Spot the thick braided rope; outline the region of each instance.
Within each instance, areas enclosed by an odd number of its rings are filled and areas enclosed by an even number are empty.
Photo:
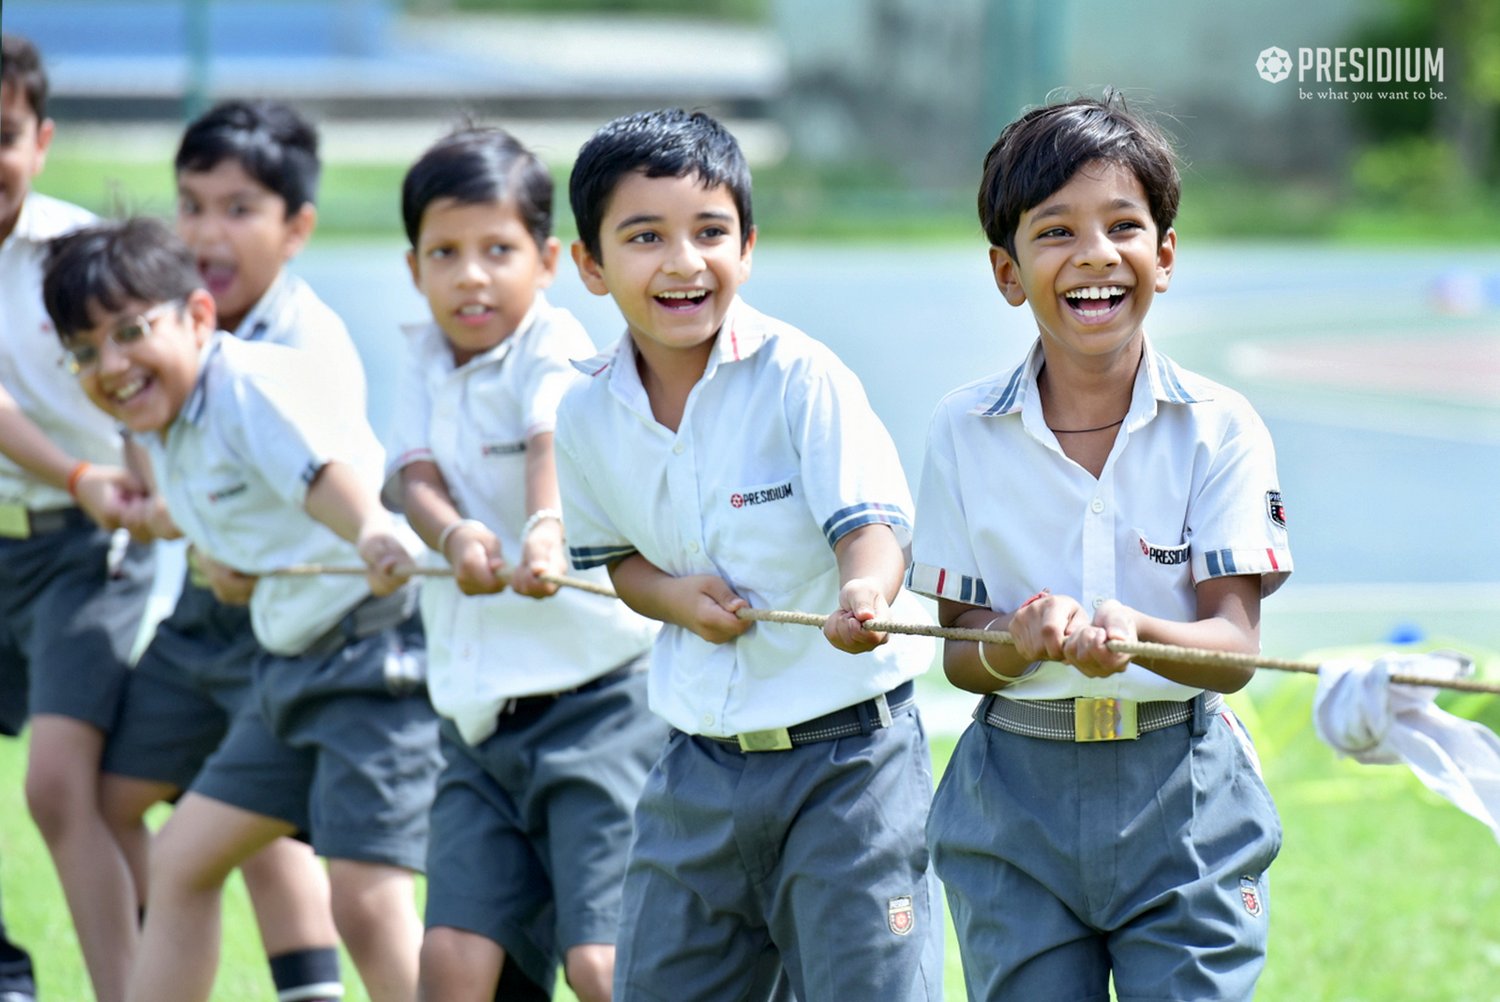
[[[1180,663],[1220,667],[1261,668],[1316,675],[1321,667],[1317,662],[1300,661],[1147,642],[1110,641],[1105,645],[1112,651],[1133,657],[1160,658]],[[879,620],[873,620],[862,624],[869,631],[933,637],[939,639],[1014,645],[1014,639],[1009,632]],[[1391,673],[1391,683],[1435,687],[1467,692],[1500,694],[1500,684],[1468,679],[1438,679],[1403,673]],[[799,611],[744,608],[737,611],[738,618],[758,622],[822,627],[828,615]],[[364,567],[334,567],[319,565],[299,565],[272,572],[275,576],[299,576],[323,574],[366,574]],[[619,597],[610,587],[567,576],[541,575],[540,580],[610,598]],[[411,573],[423,576],[451,576],[451,569],[419,568]]]

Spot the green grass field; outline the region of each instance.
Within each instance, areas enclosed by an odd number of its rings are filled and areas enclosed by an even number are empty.
[[[1264,671],[1236,704],[1256,738],[1285,826],[1285,846],[1272,872],[1272,953],[1258,998],[1278,1002],[1500,1002],[1500,847],[1483,826],[1427,792],[1404,768],[1362,766],[1340,759],[1317,739],[1309,722],[1314,680]],[[0,742],[0,876],[7,924],[37,960],[45,1002],[82,1002],[90,997],[78,950],[50,861],[27,816],[21,792],[25,755],[21,741]],[[246,896],[236,878],[226,898],[227,930],[224,957],[214,999],[226,1002],[271,999],[269,982]],[[1450,711],[1500,727],[1500,701],[1490,695],[1442,700]],[[947,961],[947,999],[964,998],[958,954],[950,933]],[[345,959],[349,1000],[363,1002],[367,998]],[[940,769],[951,751],[953,738],[936,738],[933,755]],[[1500,661],[1488,659],[1489,677],[1500,675]],[[574,1002],[564,986],[558,993],[559,1002]]]

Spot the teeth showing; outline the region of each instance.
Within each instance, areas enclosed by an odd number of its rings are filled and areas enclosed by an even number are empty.
[[[675,290],[658,293],[655,298],[662,300],[685,301],[698,302],[708,295],[707,290]]]
[[[145,379],[138,379],[113,391],[112,395],[118,402],[122,403],[126,402],[141,391],[144,387],[146,382]]]
[[[482,304],[470,304],[462,307],[457,311],[460,316],[479,316],[488,313],[490,308]]]
[[[1113,286],[1106,287],[1086,287],[1071,290],[1065,293],[1066,298],[1075,300],[1082,299],[1102,299],[1125,295],[1126,291],[1123,287]]]

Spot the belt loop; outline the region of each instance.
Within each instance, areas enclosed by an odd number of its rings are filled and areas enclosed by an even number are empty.
[[[855,708],[860,728],[860,734],[866,736],[871,735],[878,726],[878,718],[873,711],[873,700],[867,700],[858,704]]]
[[[1192,716],[1190,722],[1191,734],[1195,737],[1200,737],[1208,734],[1209,716],[1206,710],[1208,699],[1208,692],[1200,692],[1192,701]]]

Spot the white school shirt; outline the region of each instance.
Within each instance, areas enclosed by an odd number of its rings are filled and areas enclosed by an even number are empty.
[[[1039,341],[1019,368],[961,386],[944,397],[932,418],[921,484],[909,585],[920,594],[1009,612],[1043,588],[1078,599],[1086,609],[1113,598],[1145,613],[1176,621],[1196,620],[1195,582],[1227,575],[1258,575],[1263,597],[1279,587],[1293,568],[1271,437],[1243,396],[1175,365],[1146,342],[1127,415],[1099,479],[1065,456],[1043,417],[1036,379],[1044,358]],[[1121,674],[1095,679],[1059,662],[1043,662],[1034,674],[1000,692],[1009,699],[1047,699],[1080,696],[1182,701],[1200,693],[1133,663]]]
[[[0,382],[22,410],[61,450],[83,461],[119,465],[122,461],[121,438],[111,418],[91,404],[74,375],[63,365],[64,351],[44,307],[41,293],[46,242],[96,220],[91,212],[37,192],[28,193],[14,229],[0,246],[0,362]],[[45,483],[0,454],[0,503],[20,504],[35,511],[62,508],[76,504],[64,489]]]
[[[143,434],[169,513],[187,538],[211,558],[247,574],[261,574],[293,564],[361,565],[356,548],[305,512],[308,485],[325,464],[336,459],[353,467],[372,492],[379,491],[385,455],[364,414],[326,390],[326,375],[308,364],[302,351],[278,344],[246,342],[219,331],[202,350],[198,382],[164,436]],[[262,577],[251,596],[250,611],[255,638],[269,651],[287,656],[302,652],[369,594],[363,575],[325,575],[298,577]],[[395,519],[394,528],[415,556],[422,546],[405,523]]]
[[[283,344],[308,353],[308,364],[320,372],[327,392],[339,392],[347,403],[362,413],[366,413],[367,385],[362,361],[341,317],[319,298],[308,283],[283,269],[233,332],[236,338],[246,341],[260,341]]]
[[[435,462],[461,515],[483,522],[498,538],[505,560],[513,565],[521,553],[520,533],[528,516],[525,493],[526,447],[531,436],[554,431],[559,400],[580,377],[570,360],[593,353],[593,344],[572,314],[539,298],[512,336],[457,368],[442,329],[430,322],[405,328],[407,348],[391,434],[385,497],[388,505],[400,510],[400,470],[415,461]],[[613,599],[567,588],[540,602],[509,590],[495,595],[463,595],[450,577],[425,580],[420,603],[427,637],[428,691],[436,711],[453,720],[466,741],[476,746],[494,731],[497,712],[508,698],[572,689],[650,650],[657,626]],[[608,587],[608,573],[597,567],[578,575]],[[428,550],[432,566],[447,566],[441,555]]]
[[[889,525],[904,548],[910,540],[910,492],[890,436],[869,405],[859,381],[825,345],[735,300],[675,434],[655,420],[638,373],[633,342],[628,333],[610,350],[579,366],[593,378],[571,390],[560,408],[556,441],[571,558],[580,567],[603,565],[636,552],[669,575],[718,575],[754,607],[828,613],[836,609],[840,584],[833,545],[849,531],[873,523]],[[652,709],[680,731],[718,736],[790,726],[879,695],[928,669],[935,649],[927,638],[897,635],[872,652],[854,657],[832,647],[816,627],[758,623],[736,640],[716,646],[671,623],[663,627],[655,645],[648,687]],[[903,592],[892,611],[893,618],[924,620],[920,602]]]

